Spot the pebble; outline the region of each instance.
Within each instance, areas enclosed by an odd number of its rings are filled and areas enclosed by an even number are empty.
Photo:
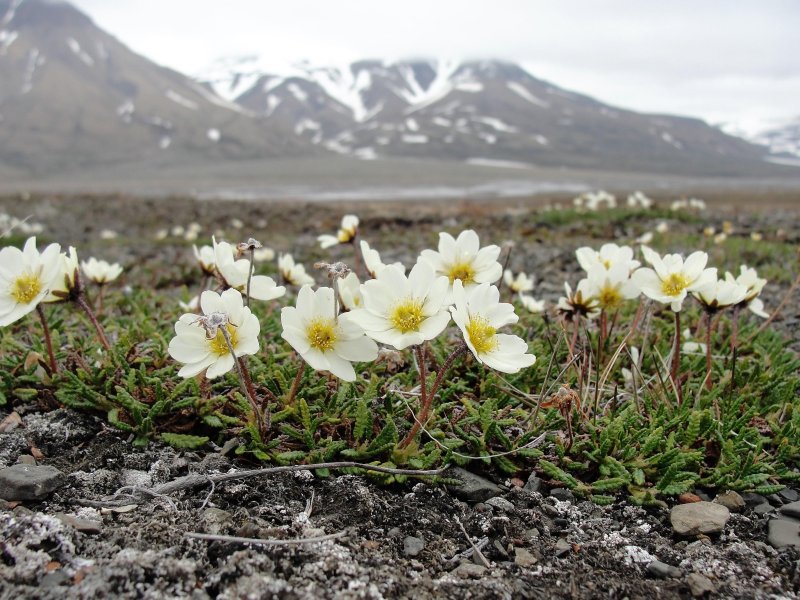
[[[767,539],[770,545],[777,549],[791,546],[800,548],[800,522],[794,519],[778,518],[774,518],[769,521]]]
[[[767,497],[767,498],[770,503],[774,506],[782,506],[785,502],[783,498],[778,494],[772,494]]]
[[[537,559],[531,552],[524,548],[517,548],[515,551],[514,563],[519,566],[524,568],[531,567],[537,563]]]
[[[800,493],[796,490],[789,488],[785,488],[778,493],[785,501],[790,502],[795,502],[800,500]]]
[[[677,578],[682,577],[683,571],[676,567],[662,562],[658,560],[654,560],[647,565],[646,570],[651,575],[658,578]]]
[[[781,507],[779,510],[782,514],[799,519],[800,519],[800,501],[794,501]]]
[[[36,465],[36,459],[31,455],[27,454],[23,454],[17,457],[17,464]]]
[[[695,503],[700,502],[702,499],[696,494],[688,492],[684,492],[678,496],[678,502],[682,504]]]
[[[86,519],[63,513],[56,513],[55,517],[65,524],[80,532],[88,534],[99,534],[102,530],[102,522]]]
[[[716,591],[716,587],[712,581],[707,577],[699,573],[691,573],[687,578],[687,583],[693,596],[695,597],[699,597],[714,593]]]
[[[746,492],[741,495],[742,497],[748,507],[756,507],[764,503],[768,502],[766,498],[762,495],[756,493],[750,492]]]
[[[418,556],[425,548],[425,543],[423,539],[412,536],[407,536],[403,542],[403,552],[405,556],[412,557]]]
[[[569,501],[571,502],[575,500],[575,496],[569,489],[565,488],[555,488],[550,491],[550,496],[551,496],[560,501]]]
[[[204,510],[202,514],[202,519],[205,526],[206,533],[217,535],[224,533],[233,523],[233,515],[227,511],[218,508],[212,507]]]
[[[508,500],[502,497],[496,496],[486,500],[486,504],[495,508],[503,512],[513,512],[515,508],[514,504]]]
[[[56,489],[64,485],[67,477],[59,470],[51,466],[42,466],[22,464],[16,464],[0,470],[0,497],[6,500],[33,500],[43,498]]]
[[[444,477],[457,479],[463,481],[462,485],[448,487],[457,498],[468,501],[477,502],[481,502],[499,494],[501,490],[497,485],[484,478],[459,467],[454,467],[447,470],[443,475]]]
[[[670,520],[674,531],[680,535],[696,535],[702,533],[708,534],[721,532],[730,517],[730,511],[724,506],[704,501],[694,503],[678,505],[672,508],[670,515]]]
[[[456,567],[453,572],[459,577],[466,579],[482,579],[487,570],[486,567],[481,565],[465,562]]]
[[[726,507],[732,512],[739,512],[745,508],[745,502],[741,495],[734,491],[728,491],[717,495],[714,501],[716,503]]]
[[[774,507],[769,504],[767,501],[756,506],[753,511],[755,514],[763,516],[774,511]]]
[[[523,488],[525,490],[531,492],[540,492],[543,484],[542,479],[538,477],[535,472],[531,472],[529,477]]]
[[[572,550],[572,546],[565,538],[560,538],[557,542],[555,546],[555,555],[560,558],[568,553]]]

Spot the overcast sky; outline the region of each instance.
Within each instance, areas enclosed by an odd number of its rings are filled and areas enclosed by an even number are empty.
[[[158,62],[192,75],[202,74],[217,58],[259,54],[263,64],[280,66],[305,58],[322,65],[366,58],[499,58],[519,62],[533,74],[570,90],[586,93],[611,104],[636,110],[700,116],[712,123],[731,122],[750,130],[800,116],[800,0],[402,0],[292,0],[287,2],[251,0],[72,0],[100,25],[136,51]]]

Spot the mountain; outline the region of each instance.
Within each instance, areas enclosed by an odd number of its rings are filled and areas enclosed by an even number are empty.
[[[800,116],[791,121],[780,126],[769,128],[752,137],[752,142],[767,146],[772,154],[800,158]]]
[[[201,84],[177,72],[159,66],[132,51],[97,27],[88,17],[67,3],[39,0],[0,0],[0,162],[35,173],[85,166],[142,161],[202,161],[306,154],[309,150],[293,136],[253,125],[260,120],[235,103],[227,102]]]
[[[728,135],[698,119],[638,113],[615,108],[540,80],[515,64],[501,61],[365,60],[342,66],[324,67],[301,63],[281,72],[260,68],[257,57],[221,62],[201,78],[192,78],[161,66],[131,51],[67,2],[52,0],[0,0],[0,166],[40,177],[102,169],[143,173],[225,164],[250,165],[251,170],[264,160],[335,156],[357,159],[396,158],[433,159],[485,165],[550,167],[711,176],[727,175],[760,176],[781,173],[788,169],[764,162],[766,149]]]

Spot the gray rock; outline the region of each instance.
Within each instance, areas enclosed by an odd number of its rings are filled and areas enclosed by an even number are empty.
[[[557,542],[555,546],[555,554],[557,557],[561,557],[572,551],[572,546],[565,538],[560,538]]]
[[[16,464],[0,470],[0,497],[6,500],[33,500],[43,498],[66,483],[66,475],[52,466],[42,466],[22,464]]]
[[[503,512],[512,512],[515,508],[513,503],[506,499],[498,496],[490,498],[486,502],[486,504],[495,508]]]
[[[76,516],[63,513],[56,513],[55,516],[57,518],[63,523],[71,527],[77,531],[88,534],[97,534],[101,532],[102,528],[102,522],[81,518]]]
[[[444,472],[444,477],[457,479],[463,482],[462,485],[454,486],[448,486],[455,496],[463,500],[475,502],[481,502],[486,500],[501,493],[501,489],[495,484],[488,480],[459,467],[454,467]]]
[[[746,492],[741,494],[743,499],[748,507],[756,507],[762,504],[767,502],[767,498],[762,495],[756,493],[750,492]]]
[[[767,538],[770,545],[777,549],[792,546],[800,548],[800,521],[792,519],[780,518],[774,518],[769,521]]]
[[[228,512],[218,508],[212,507],[204,510],[202,514],[202,520],[204,524],[206,533],[217,535],[224,533],[233,523],[233,516]]]
[[[23,454],[17,457],[17,464],[36,465],[36,459],[31,455],[27,454]]]
[[[800,519],[800,501],[795,501],[780,507],[779,511],[783,514],[795,518]]]
[[[515,551],[514,563],[519,566],[525,568],[531,567],[537,563],[537,559],[531,552],[524,548],[517,548]]]
[[[780,495],[776,494],[772,494],[767,497],[768,502],[769,501],[773,506],[781,507],[785,502],[784,500]]]
[[[687,583],[693,596],[695,597],[699,597],[714,593],[717,589],[713,582],[707,577],[699,573],[691,573],[687,578]]]
[[[403,542],[403,552],[405,556],[412,557],[418,556],[425,548],[425,541],[419,538],[412,536],[407,536]]]
[[[753,512],[758,515],[762,516],[772,512],[776,509],[767,502],[758,505],[754,508]]]
[[[540,492],[543,484],[542,480],[539,478],[535,472],[531,472],[531,473],[523,489],[530,492]]]
[[[458,577],[466,579],[481,579],[485,574],[487,570],[484,566],[466,562],[459,565],[453,572]]]
[[[716,503],[726,507],[732,512],[739,512],[745,508],[745,502],[741,495],[734,491],[728,491],[717,495],[714,501]]]
[[[691,535],[715,533],[721,532],[730,517],[730,511],[725,506],[705,501],[674,506],[670,513],[670,520],[674,531],[680,535]]]
[[[796,490],[789,488],[785,488],[778,493],[785,501],[790,502],[795,502],[800,500],[800,493]]]
[[[649,574],[657,578],[665,579],[666,578],[677,578],[682,577],[683,573],[681,569],[657,560],[654,560],[647,565],[646,569]]]
[[[574,494],[570,490],[566,488],[555,488],[550,491],[550,495],[560,501],[569,501],[571,502],[575,500]]]

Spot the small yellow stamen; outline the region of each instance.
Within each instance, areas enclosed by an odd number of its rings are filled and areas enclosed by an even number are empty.
[[[215,337],[210,340],[209,345],[212,353],[218,356],[224,356],[230,354],[229,348],[222,331],[218,329]],[[229,334],[231,340],[231,344],[235,350],[238,344],[238,335],[236,327],[229,323],[225,325]]]
[[[611,266],[611,262],[607,259],[602,259],[601,261],[603,265],[606,270],[610,270]]]
[[[497,348],[499,344],[496,338],[496,329],[491,326],[485,318],[481,317],[473,317],[466,326],[467,333],[471,343],[478,354],[488,353]]]
[[[331,319],[325,319],[319,318],[310,322],[307,327],[306,332],[307,337],[312,348],[318,349],[324,353],[332,349],[336,343],[337,339],[335,328],[335,322]]]
[[[462,262],[460,263],[455,263],[450,266],[447,274],[451,284],[457,279],[461,280],[462,284],[466,285],[474,282],[475,272],[473,265],[469,262]]]
[[[29,304],[41,291],[43,286],[39,277],[29,273],[25,273],[16,279],[13,283],[11,289],[11,295],[19,304]]]
[[[617,308],[623,303],[623,298],[618,289],[610,286],[604,286],[600,291],[598,297],[598,301],[601,307],[605,309],[612,309]]]
[[[671,273],[662,283],[662,292],[667,296],[678,296],[688,287],[690,283],[686,276],[681,273]]]
[[[408,298],[395,306],[391,313],[390,321],[394,328],[405,334],[410,331],[418,331],[421,324],[424,319],[423,310],[423,303],[416,299]]]

